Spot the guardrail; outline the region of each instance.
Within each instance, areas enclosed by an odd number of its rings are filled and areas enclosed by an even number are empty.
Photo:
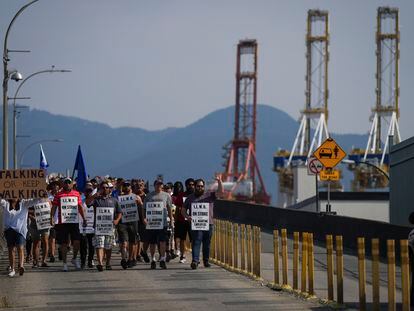
[[[314,246],[313,233],[293,231],[293,249],[288,251],[288,233],[287,229],[273,230],[273,280],[268,282],[268,286],[274,289],[291,291],[306,298],[319,298],[315,295]],[[235,223],[225,220],[215,219],[215,224],[211,247],[211,261],[216,264],[230,271],[240,273],[256,280],[264,281],[261,275],[261,227]],[[327,290],[327,303],[344,305],[344,276],[343,237],[339,235],[335,236],[328,234],[325,238]],[[402,310],[406,311],[410,310],[410,278],[408,240],[399,240],[400,257],[401,287],[402,292],[401,297]],[[396,261],[395,240],[389,239],[387,243],[387,268],[388,310],[396,310]],[[371,251],[368,255],[372,257],[372,271],[370,276],[372,281],[372,310],[380,310],[380,287],[379,250],[380,240],[375,238],[371,242]],[[366,250],[364,237],[359,237],[357,241],[358,249],[358,266],[359,310],[367,310],[366,291]],[[291,283],[289,280],[288,253],[292,253]],[[336,284],[336,300],[334,296],[334,288]],[[299,266],[301,271],[299,276]]]

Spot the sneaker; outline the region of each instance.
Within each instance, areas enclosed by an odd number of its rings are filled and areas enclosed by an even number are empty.
[[[7,272],[11,272],[13,270],[10,265],[9,267],[8,265],[7,270]]]
[[[103,271],[103,266],[99,264],[96,266],[98,271],[101,272]]]
[[[93,268],[93,262],[92,261],[88,261],[88,268]]]
[[[78,257],[76,260],[75,258],[75,265],[76,269],[81,269],[81,265],[80,260]]]
[[[166,262],[163,260],[161,260],[160,263],[160,268],[165,269],[167,269]]]
[[[80,266],[81,270],[84,270],[86,266],[86,264],[85,263],[81,263],[81,268]]]
[[[181,253],[180,250],[176,250],[175,256],[177,257],[181,257]]]
[[[180,258],[179,262],[182,263],[186,263],[186,258],[184,257],[180,257]]]
[[[132,265],[135,266],[137,265],[137,259],[133,259],[135,260],[132,260]]]
[[[16,273],[15,274],[15,270],[11,270],[8,275],[10,277],[14,277]]]
[[[44,267],[49,267],[47,263],[45,262],[44,261],[41,265],[41,267],[46,268]]]
[[[151,263],[151,269],[156,269],[156,263],[157,262],[153,261]]]
[[[112,266],[109,264],[107,264],[105,268],[107,270],[112,270]]]
[[[138,254],[136,261],[139,262],[144,262],[143,258],[139,255]]]
[[[128,265],[126,260],[124,259],[121,260],[121,265],[124,270],[127,269]]]
[[[33,262],[32,269],[34,268],[38,268],[39,267],[38,264],[39,263]]]
[[[145,263],[149,263],[150,261],[150,260],[147,253],[143,251],[141,253],[142,258],[144,259]]]
[[[197,269],[198,264],[196,263],[198,262],[192,261],[191,265],[190,265],[193,270]]]
[[[209,268],[211,267],[211,265],[208,261],[204,261],[204,263],[203,261],[204,267]]]
[[[63,264],[63,271],[66,272],[68,271],[68,265],[67,264]]]
[[[166,262],[168,262],[172,259],[171,258],[170,252],[167,252],[166,255]]]
[[[129,268],[133,268],[134,264],[133,266],[133,261],[132,260],[128,260],[127,263],[127,267]]]
[[[19,275],[22,276],[24,274],[25,270],[25,268],[23,267],[19,267]]]
[[[50,263],[54,263],[55,261],[55,257],[53,256],[51,256],[49,260]]]

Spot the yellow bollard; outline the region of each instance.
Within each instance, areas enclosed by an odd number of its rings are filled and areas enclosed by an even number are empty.
[[[307,252],[308,246],[308,234],[307,232],[303,232],[302,235],[302,262],[301,281],[301,291],[302,293],[306,293],[307,283],[307,268],[308,250]]]
[[[221,252],[220,250],[221,255],[221,259],[220,260],[221,266],[224,266],[225,253],[224,252],[225,247],[224,246],[224,223],[221,219],[220,224],[220,246]]]
[[[214,232],[214,228],[216,228],[213,226],[213,230],[211,239],[210,252],[210,256],[209,260],[214,263],[215,261],[215,243],[216,245],[215,240],[216,236]],[[213,225],[214,225],[214,219],[213,221]]]
[[[228,263],[230,271],[231,270],[233,270],[233,234],[232,230],[233,224],[230,222],[228,222],[228,245],[229,245],[228,249],[229,259]]]
[[[340,305],[344,303],[343,292],[343,274],[344,270],[343,261],[343,241],[342,236],[336,236],[336,260],[337,280],[337,301]]]
[[[252,274],[252,233],[251,226],[249,225],[247,225],[247,274],[251,276]]]
[[[282,284],[284,286],[288,286],[288,261],[287,242],[287,231],[286,229],[282,229],[281,231],[282,239],[282,279],[283,277]]]
[[[256,234],[257,236],[256,227],[257,226],[253,226],[252,229],[252,260],[253,262],[252,267],[252,271],[253,277],[256,277],[257,267],[257,260],[256,255],[257,257],[257,251],[256,247],[257,239]]]
[[[273,236],[274,254],[274,285],[279,285],[280,280],[279,279],[279,232],[278,230],[274,230],[273,232]]]
[[[396,302],[395,295],[396,297],[395,278],[395,241],[393,240],[387,240],[387,247],[388,269],[388,311],[392,311],[396,310]]]
[[[409,261],[408,240],[401,240],[400,242],[401,254],[401,277],[402,287],[402,310],[405,311],[409,311],[410,309],[410,274]]]
[[[375,311],[379,311],[380,309],[380,290],[379,263],[379,239],[372,239],[372,284],[373,306],[373,310]]]
[[[241,227],[241,269],[242,273],[246,274],[246,248],[245,250],[246,244],[246,228],[244,224],[242,224]]]
[[[364,238],[360,237],[357,239],[358,251],[358,264],[359,286],[359,309],[362,310],[366,310],[366,279],[365,258],[365,242]]]
[[[328,300],[334,300],[333,276],[334,273],[333,268],[333,236],[331,235],[327,235],[326,238],[327,261],[327,274],[328,294]]]
[[[239,272],[239,268],[238,251],[239,231],[239,226],[236,222],[234,225],[233,223],[233,247],[234,255],[233,253],[234,263],[234,270],[237,272]]]
[[[314,296],[314,252],[313,237],[313,233],[308,233],[308,291],[309,295]]]
[[[294,232],[293,251],[293,289],[296,290],[298,289],[298,278],[299,258],[299,232]]]
[[[257,241],[257,259],[256,257],[257,263],[257,271],[256,275],[259,280],[261,277],[261,228],[259,227],[257,227],[257,237],[256,235]]]
[[[221,224],[220,220],[217,220],[216,223],[217,223],[217,227],[216,231],[217,235],[217,262],[220,266],[221,264],[221,230]]]

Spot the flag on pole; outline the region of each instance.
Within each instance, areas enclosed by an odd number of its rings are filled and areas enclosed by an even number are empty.
[[[41,144],[40,145],[40,168],[46,170],[49,166]]]
[[[72,175],[73,179],[75,175],[75,170],[77,173],[77,189],[82,192],[86,189],[85,188],[87,180],[87,176],[84,162],[81,150],[81,146],[79,144],[75,163]]]

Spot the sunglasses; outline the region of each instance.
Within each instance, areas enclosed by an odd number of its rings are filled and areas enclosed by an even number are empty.
[[[196,188],[204,188],[204,185],[196,185]]]

